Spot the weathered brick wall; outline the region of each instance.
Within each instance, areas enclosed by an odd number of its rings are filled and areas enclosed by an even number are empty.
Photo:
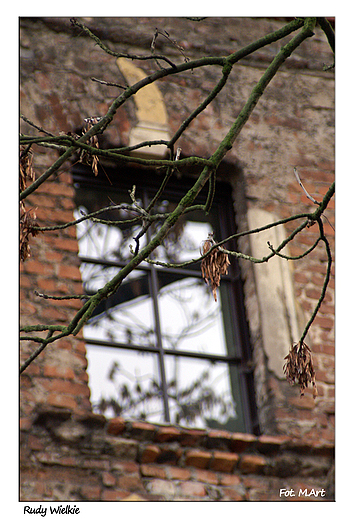
[[[309,390],[301,400],[297,389],[268,370],[262,343],[255,281],[251,263],[242,263],[247,313],[254,352],[256,389],[262,433],[278,437],[268,442],[278,448],[264,450],[263,439],[247,442],[245,455],[234,448],[230,433],[222,449],[216,444],[209,444],[209,432],[200,432],[191,448],[205,453],[206,466],[193,465],[181,432],[164,442],[157,440],[157,427],[140,425],[138,434],[129,422],[117,434],[99,417],[87,416],[91,408],[86,368],[85,345],[80,335],[49,345],[21,377],[21,423],[23,430],[23,499],[119,499],[136,492],[142,497],[200,498],[261,499],[279,489],[284,474],[270,468],[279,467],[277,455],[294,462],[296,456],[301,462],[296,475],[287,474],[291,486],[326,486],[334,434],[334,280],[332,276],[324,302],[309,334],[320,396],[314,401]],[[264,209],[281,218],[314,208],[295,181],[291,168],[296,165],[308,192],[319,201],[334,178],[334,72],[322,72],[322,65],[333,61],[325,38],[317,28],[315,39],[303,44],[272,81],[227,158],[240,230],[247,226],[246,211],[252,208]],[[54,133],[72,131],[82,127],[84,117],[104,114],[118,90],[90,81],[90,77],[112,81],[123,82],[115,61],[71,27],[68,19],[58,19],[25,19],[21,21],[21,87],[20,94],[21,112],[37,124]],[[144,19],[139,25],[135,19],[88,19],[84,21],[113,48],[139,53],[148,52],[155,26],[164,29],[185,47],[190,59],[207,53],[224,55],[281,26],[284,20],[261,19],[212,19],[199,24],[183,19]],[[31,240],[32,257],[21,266],[21,318],[23,323],[66,324],[81,304],[77,301],[55,302],[39,298],[33,291],[59,295],[82,293],[75,229],[70,228],[41,234]],[[185,153],[206,156],[212,152],[247,99],[251,89],[281,44],[275,44],[242,61],[229,80],[226,89],[190,126],[179,144]],[[209,91],[220,74],[220,70],[207,68],[160,80],[159,87],[164,96],[172,134]],[[74,192],[67,163],[59,175],[43,185],[25,204],[35,207],[40,225],[62,224],[73,218]],[[312,255],[293,263],[293,281],[298,302],[305,324],[319,298],[326,268],[325,250],[319,245]],[[129,132],[136,120],[134,103],[120,109],[105,134],[105,145],[115,146],[128,144]],[[129,459],[117,455],[111,460],[98,440],[99,431],[109,444],[132,442]],[[315,226],[298,235],[290,248],[290,254],[299,255],[314,243],[317,231]],[[38,177],[57,157],[54,151],[35,148],[34,168]],[[53,421],[58,421],[59,431],[68,431],[72,411],[78,439],[65,439],[61,433],[53,435]],[[166,41],[157,40],[157,50],[178,61],[183,58]],[[48,404],[66,412],[55,419],[49,414],[48,425],[40,410]],[[259,469],[244,471],[244,457],[262,461]],[[334,230],[324,218],[325,231],[334,251]],[[21,351],[21,360],[25,360],[37,345],[28,342]],[[326,214],[334,227],[334,205],[332,200]],[[310,463],[322,466],[310,475],[304,467]],[[139,66],[148,73],[152,63],[140,61]],[[249,240],[243,240],[238,246],[249,253]],[[22,131],[34,134],[34,129],[21,122]],[[88,440],[85,450],[79,442],[82,434]],[[218,464],[219,456],[225,465],[226,471]],[[69,463],[63,464],[67,452]],[[290,439],[280,442],[281,435]]]
[[[20,304],[22,325],[44,324],[51,325],[67,325],[81,305],[80,300],[58,300],[54,302],[37,296],[35,292],[48,295],[65,296],[83,293],[79,268],[78,247],[75,228],[69,227],[63,230],[50,231],[40,234],[30,242],[31,257],[20,265]],[[26,370],[21,377],[21,420],[26,421],[35,406],[41,404],[50,404],[74,410],[79,408],[85,410],[90,409],[86,356],[85,345],[79,334],[76,338],[64,338],[46,348],[46,352],[38,357]],[[52,226],[64,224],[73,220],[74,198],[74,191],[70,174],[64,171],[59,177],[41,185],[37,191],[26,200],[26,209],[33,208],[36,214],[38,225]],[[22,364],[40,344],[32,342],[23,342],[20,354],[20,360]],[[36,153],[35,169],[38,173],[47,163]],[[50,160],[52,153],[45,159]]]
[[[89,413],[76,416],[69,411],[48,408],[33,416],[33,422],[22,430],[22,478],[21,495],[25,500],[68,501],[92,500],[99,501],[141,500],[155,501],[172,500],[227,501],[326,500],[333,500],[333,475],[332,471],[333,449],[328,445],[311,443],[284,436],[263,436],[214,430],[209,431],[185,429],[168,426],[157,426],[147,423],[125,421],[120,417],[107,422],[104,417]]]

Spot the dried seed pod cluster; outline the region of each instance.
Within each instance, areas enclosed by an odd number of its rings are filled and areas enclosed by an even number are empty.
[[[227,252],[226,254],[218,248],[214,248],[207,256],[202,259],[201,266],[202,276],[206,283],[211,286],[212,291],[215,301],[217,301],[217,289],[220,285],[220,281],[221,275],[227,274],[230,263]],[[202,256],[205,254],[211,249],[214,244],[213,238],[213,234],[209,233],[207,240],[203,244],[201,251]]]
[[[34,237],[39,232],[32,227],[36,225],[36,215],[33,208],[27,210],[23,201],[20,201],[20,259],[23,261],[30,257],[30,252],[29,237],[31,233]],[[35,173],[33,167],[33,152],[28,148],[20,147],[20,158],[19,162],[20,172],[20,178],[19,182],[20,186],[20,193],[26,188],[28,179],[33,182],[35,179]]]
[[[313,395],[314,399],[318,395],[315,378],[315,373],[310,348],[303,342],[299,342],[291,348],[289,354],[284,358],[287,360],[283,368],[286,377],[290,384],[294,384],[296,381],[300,388],[300,395],[304,396],[304,390],[308,387],[308,383],[312,383],[313,387]]]
[[[94,155],[87,151],[83,149],[80,155],[80,162],[87,165],[91,166],[93,172],[96,177],[98,174],[98,156]],[[85,123],[83,130],[83,135],[90,130],[90,128],[100,121],[100,117],[92,117],[84,119]],[[95,135],[90,137],[88,143],[91,146],[99,149],[98,137]]]

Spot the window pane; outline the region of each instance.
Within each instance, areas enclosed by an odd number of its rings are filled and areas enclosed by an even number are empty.
[[[238,429],[244,431],[244,423],[241,403],[235,401],[231,388],[231,380],[230,367],[223,363],[212,363],[208,361],[183,358],[165,355],[165,360],[170,411],[173,422],[182,426],[202,428],[221,428],[234,430]],[[240,401],[238,395],[236,400]],[[233,366],[231,370],[236,370]]]
[[[86,257],[111,261],[126,261],[132,257],[130,246],[136,247],[133,238],[137,234],[141,228],[141,222],[136,223],[131,221],[137,216],[137,212],[128,210],[128,207],[132,202],[127,191],[120,192],[101,188],[95,189],[81,186],[77,186],[76,197],[77,210],[75,210],[75,217],[76,219],[104,208],[119,204],[121,205],[120,209],[108,210],[102,213],[98,214],[95,218],[109,223],[101,223],[89,219],[83,221],[77,225],[77,233],[80,255]],[[136,200],[139,205],[142,205],[142,200],[138,196]],[[141,240],[141,246],[145,242],[144,236]]]
[[[175,350],[186,350],[208,354],[217,354],[226,355],[223,322],[220,298],[215,302],[207,285],[199,278],[190,277],[177,279],[177,275],[165,273],[159,273],[160,288],[159,295],[159,306],[163,347]]]
[[[125,279],[117,292],[102,302],[95,310],[84,329],[84,334],[85,338],[108,340],[121,343],[146,346],[147,347],[156,345],[155,331],[151,297],[149,295],[149,290],[148,273],[141,271],[135,270],[128,275]],[[110,270],[102,267],[88,264],[90,267],[99,268],[97,279],[104,278]],[[93,290],[92,281],[82,277],[87,280],[86,286]],[[99,282],[97,290],[103,285]]]
[[[158,375],[158,360],[157,355],[120,349],[88,345],[87,349],[89,381],[91,390],[91,399],[94,409],[110,417],[120,415],[126,418],[131,418],[162,422],[164,416],[160,385]]]
[[[211,214],[207,216],[204,212],[195,212],[189,213],[182,217],[169,233],[161,245],[152,253],[152,258],[171,263],[179,263],[198,258],[200,255],[201,246],[211,231],[218,235],[219,233],[218,224],[213,210]],[[167,211],[172,211],[176,205],[167,201],[165,207]],[[200,264],[193,264],[188,267],[194,269],[198,269]],[[155,226],[153,230],[157,231],[161,225],[159,221]]]

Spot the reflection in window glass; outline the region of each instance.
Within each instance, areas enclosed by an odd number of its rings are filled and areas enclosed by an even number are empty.
[[[175,350],[189,350],[204,353],[226,354],[220,299],[217,304],[211,296],[211,292],[202,279],[188,277],[166,284],[159,292],[159,305],[163,343],[163,347]],[[164,276],[159,275],[159,279],[168,279],[173,277],[172,275]]]
[[[227,426],[243,430],[244,424],[241,410],[237,411],[238,407],[234,400],[231,389],[230,371],[229,366],[223,363],[213,363],[200,359],[176,357],[168,356],[166,362],[169,384],[169,402],[173,421],[183,426],[201,428],[223,428]]]
[[[182,223],[184,224],[176,225],[166,238],[161,246],[156,249],[153,256],[155,259],[166,262],[181,263],[200,256],[200,249],[204,240],[205,240],[210,232],[213,232],[213,228],[210,222],[202,222],[190,219],[199,218],[193,213],[186,216]],[[201,214],[200,219],[204,216]],[[194,263],[192,268],[194,269]],[[158,225],[156,229],[160,226]]]
[[[119,291],[104,301],[97,307],[85,326],[85,337],[114,341],[120,343],[149,346],[155,345],[155,331],[152,304],[149,294],[149,287],[148,274],[140,271],[134,271],[126,277],[121,286]],[[83,277],[87,273],[83,269]]]
[[[163,422],[164,416],[163,403],[159,386],[159,373],[157,355],[141,352],[89,345],[88,350],[88,371],[92,402],[96,404],[97,410],[105,412],[108,417],[120,415],[126,418],[147,420],[154,422]]]

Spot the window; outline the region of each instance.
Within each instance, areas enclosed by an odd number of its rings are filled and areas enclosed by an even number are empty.
[[[93,408],[106,414],[191,427],[227,429],[233,431],[256,431],[257,427],[253,396],[253,384],[250,363],[250,352],[238,263],[231,260],[230,272],[222,278],[216,303],[209,288],[202,279],[199,262],[184,268],[165,267],[144,262],[125,279],[117,292],[100,304],[84,328],[84,335],[87,347],[89,381]],[[140,224],[130,222],[137,215],[123,209],[102,213],[98,217],[108,223],[87,220],[77,225],[82,278],[85,292],[90,295],[101,287],[129,261],[136,244],[133,239],[141,228]],[[136,201],[146,207],[155,194],[162,181],[162,176],[153,171],[125,168],[118,170],[106,168],[106,176],[102,172],[96,177],[82,165],[74,166],[73,175],[76,192],[77,218],[83,213],[92,212],[112,204],[132,203],[128,192],[136,185]],[[200,211],[186,214],[183,221],[179,221],[150,258],[167,263],[180,263],[200,256],[199,248],[212,230],[217,241],[236,232],[230,186],[219,182],[210,215]],[[155,208],[155,213],[170,212],[193,182],[191,178],[182,177],[178,179],[171,178]],[[162,221],[157,221],[140,241],[140,248],[157,230]],[[206,191],[196,203],[205,201]],[[108,176],[114,185],[108,184]]]

